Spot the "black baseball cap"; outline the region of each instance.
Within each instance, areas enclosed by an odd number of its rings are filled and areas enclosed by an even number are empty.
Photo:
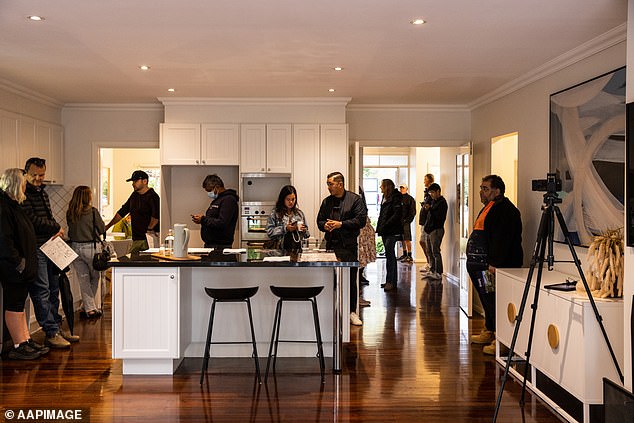
[[[141,170],[135,170],[132,174],[130,178],[126,180],[126,182],[135,181],[141,179],[149,179],[149,177],[147,173]]]

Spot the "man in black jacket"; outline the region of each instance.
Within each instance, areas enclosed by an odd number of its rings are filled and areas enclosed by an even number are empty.
[[[29,285],[29,294],[32,300],[36,318],[46,336],[45,344],[53,348],[68,348],[71,342],[77,342],[79,337],[61,329],[62,319],[58,312],[60,303],[59,296],[59,270],[55,264],[46,257],[39,247],[53,237],[63,236],[64,232],[53,216],[48,195],[45,191],[44,181],[46,169],[45,159],[33,157],[27,160],[25,167],[27,184],[26,191],[26,199],[21,205],[24,211],[31,221],[35,230],[37,245],[37,255],[38,273],[35,282]]]
[[[409,264],[413,263],[412,252],[412,242],[411,224],[416,216],[416,201],[412,196],[408,194],[408,188],[406,184],[402,183],[399,187],[399,190],[402,195],[403,230],[402,248],[403,250],[402,256],[398,258],[398,260]]]
[[[441,194],[441,189],[438,184],[434,183],[428,187],[429,194],[432,200],[424,227],[424,230],[427,235],[427,248],[430,260],[430,272],[427,277],[438,280],[442,278],[443,266],[441,252],[441,245],[444,234],[444,228],[448,207],[446,200]]]
[[[484,354],[495,355],[496,350],[495,337],[495,278],[496,268],[516,268],[521,267],[523,262],[522,237],[522,225],[520,212],[505,195],[505,185],[501,177],[494,175],[488,175],[483,178],[480,187],[480,197],[484,207],[479,213],[468,241],[466,250],[467,258],[467,270],[480,299],[485,313],[485,329],[478,335],[471,336],[471,342],[478,344],[487,344],[483,349]]]
[[[367,215],[367,208],[359,195],[344,189],[344,176],[339,172],[334,172],[327,175],[327,185],[330,195],[323,200],[318,213],[317,220],[318,229],[325,233],[326,249],[334,251],[339,260],[345,262],[353,262],[358,261],[358,238],[361,228],[365,226]],[[358,326],[363,325],[356,312],[358,296],[356,277],[358,268],[352,266],[350,274],[350,315],[351,323]]]
[[[418,222],[421,227],[421,236],[419,242],[425,256],[427,263],[426,267],[423,267],[419,270],[424,274],[429,272],[429,264],[431,260],[429,256],[429,252],[427,250],[427,235],[424,230],[424,226],[427,219],[428,211],[431,205],[432,200],[430,194],[429,196],[428,188],[434,181],[434,177],[431,173],[424,175],[424,184],[425,188],[423,201],[420,203],[421,207],[419,215],[419,222]]]
[[[206,176],[202,184],[203,187],[212,201],[205,215],[199,214],[192,215],[192,220],[194,223],[201,224],[201,236],[204,242],[205,248],[214,248],[218,249],[231,248],[234,240],[234,233],[238,218],[239,210],[238,203],[239,197],[234,189],[226,189],[223,181],[218,175],[215,174]]]

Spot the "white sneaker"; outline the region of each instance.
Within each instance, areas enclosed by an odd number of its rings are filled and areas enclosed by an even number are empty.
[[[363,324],[359,317],[355,312],[351,312],[350,315],[350,323],[353,325],[358,326],[362,326]]]

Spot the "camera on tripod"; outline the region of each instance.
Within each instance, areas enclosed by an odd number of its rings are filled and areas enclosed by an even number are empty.
[[[558,178],[557,173],[547,173],[547,179],[540,179],[532,180],[532,191],[546,192],[550,194],[554,194],[562,190],[562,182],[560,178]]]

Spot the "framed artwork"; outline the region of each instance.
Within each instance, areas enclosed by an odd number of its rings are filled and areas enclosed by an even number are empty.
[[[627,108],[626,117],[627,121],[626,126],[626,136],[625,134],[626,147],[625,151],[627,175],[627,194],[625,202],[626,212],[625,242],[631,247],[634,247],[634,103],[628,103]]]
[[[577,245],[588,245],[594,236],[609,229],[623,228],[625,188],[625,94],[626,74],[624,67],[550,95],[550,171],[558,174],[562,181],[562,191],[558,194],[563,201],[560,207],[573,242]],[[558,228],[554,239],[563,241],[562,229]]]

